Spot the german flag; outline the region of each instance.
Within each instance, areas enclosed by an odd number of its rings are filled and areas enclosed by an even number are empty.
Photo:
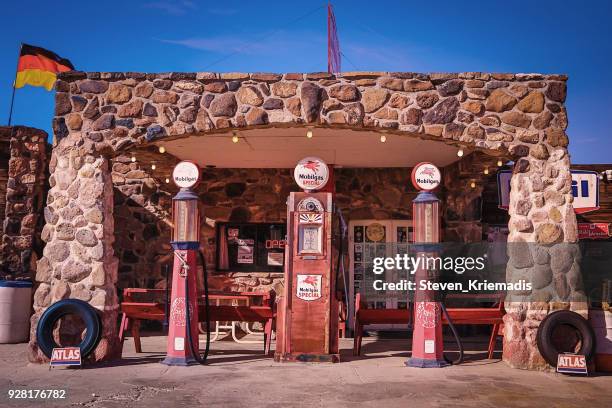
[[[26,85],[39,86],[45,87],[49,91],[53,88],[56,78],[57,73],[74,70],[74,67],[68,59],[62,58],[53,52],[42,48],[26,44],[22,44],[21,50],[19,58],[15,83],[15,88],[20,88]]]

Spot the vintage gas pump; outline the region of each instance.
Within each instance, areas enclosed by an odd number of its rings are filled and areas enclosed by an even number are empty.
[[[329,177],[329,169],[321,159],[309,157],[300,161],[295,168],[294,175],[296,182],[305,192],[291,192],[288,199],[286,260],[284,273],[285,285],[284,292],[279,301],[277,324],[277,343],[275,355],[275,361],[332,362],[339,362],[338,343],[338,302],[335,296],[335,273],[332,267],[331,227],[332,223],[332,193],[316,192],[324,187]]]
[[[200,245],[199,238],[199,231],[198,196],[191,188],[199,182],[200,170],[195,163],[184,161],[177,164],[173,172],[173,179],[176,185],[181,188],[177,195],[173,199],[173,227],[171,244],[174,251],[174,256],[169,325],[167,341],[167,354],[162,363],[168,365],[184,366],[198,364],[198,313],[196,279],[198,249]],[[196,336],[194,341],[190,339],[190,334]]]
[[[436,295],[433,290],[419,290],[420,281],[435,280],[435,271],[428,270],[422,262],[415,273],[416,290],[415,297],[413,338],[412,345],[412,355],[405,365],[412,367],[443,367],[448,365],[444,358],[443,351],[443,345],[441,311],[441,304],[435,299]],[[425,162],[415,165],[412,174],[412,183],[420,192],[413,202],[413,215],[414,237],[417,258],[425,258],[437,255],[435,243],[440,242],[439,229],[439,199],[431,192],[441,183],[441,174],[438,168],[430,163]]]

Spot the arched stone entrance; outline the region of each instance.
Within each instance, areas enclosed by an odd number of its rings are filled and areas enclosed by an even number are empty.
[[[456,74],[427,74],[370,72],[294,74],[192,73],[147,74],[141,73],[93,73],[71,72],[58,76],[54,126],[56,142],[50,163],[51,185],[45,216],[46,222],[42,237],[47,243],[37,276],[40,281],[35,298],[33,327],[47,305],[65,297],[80,297],[104,312],[104,337],[95,354],[98,360],[112,358],[116,353],[117,279],[117,260],[113,252],[113,184],[108,159],[121,151],[138,145],[196,134],[207,134],[264,127],[307,126],[383,131],[434,140],[511,158],[515,161],[510,208],[509,241],[541,243],[547,246],[576,241],[576,218],[572,212],[566,113],[564,106],[567,77],[559,75],[462,73]],[[557,293],[562,301],[555,304],[546,301],[542,304],[516,302],[507,305],[504,359],[513,367],[540,368],[545,366],[535,347],[536,325],[551,308],[577,308],[568,300],[581,289],[578,281],[561,276],[547,289]],[[516,279],[516,274],[537,274],[533,260],[527,263],[519,254],[511,254],[507,279]],[[33,332],[31,342],[31,360],[39,359]]]

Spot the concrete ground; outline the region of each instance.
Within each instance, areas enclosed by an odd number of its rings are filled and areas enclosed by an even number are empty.
[[[109,365],[76,369],[55,369],[26,363],[25,345],[0,345],[0,407],[42,406],[47,407],[83,406],[88,407],[159,407],[170,408],[180,406],[265,407],[343,407],[347,406],[388,407],[612,407],[612,376],[571,377],[553,373],[529,372],[509,368],[500,360],[485,360],[486,339],[466,343],[468,361],[461,365],[438,369],[405,368],[408,340],[366,338],[364,342],[364,356],[358,358],[351,355],[352,339],[342,339],[342,364],[324,364],[274,363],[272,358],[264,356],[260,344],[237,344],[232,341],[213,342],[209,366],[169,367],[158,363],[165,351],[165,337],[154,335],[143,338],[143,354],[135,354],[131,337],[126,340],[123,360]],[[7,398],[9,389],[65,389],[67,398],[63,400],[16,400]]]

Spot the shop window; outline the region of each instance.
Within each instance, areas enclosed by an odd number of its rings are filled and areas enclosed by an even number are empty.
[[[283,272],[284,262],[284,254],[286,242],[286,223],[233,223],[217,223],[217,248],[216,267],[217,271],[246,272]]]

